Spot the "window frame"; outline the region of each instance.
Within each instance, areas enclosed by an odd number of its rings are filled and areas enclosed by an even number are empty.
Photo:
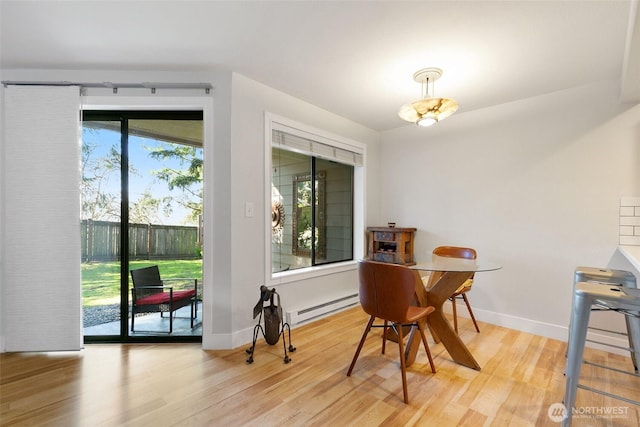
[[[361,158],[361,164],[340,160],[336,160],[341,163],[354,165],[353,180],[353,260],[338,262],[273,273],[271,269],[272,261],[271,234],[271,215],[264,215],[265,243],[265,283],[271,286],[279,284],[300,281],[315,277],[357,269],[357,260],[364,256],[365,238],[365,204],[366,148],[366,144],[325,131],[290,119],[266,112],[265,117],[265,189],[264,212],[271,213],[272,155],[272,131],[276,130],[285,132],[329,146],[354,153]],[[313,157],[328,158],[314,153]]]

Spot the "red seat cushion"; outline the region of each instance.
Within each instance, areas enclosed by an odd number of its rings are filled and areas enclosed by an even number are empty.
[[[138,299],[135,303],[137,305],[144,305],[167,304],[170,302],[170,292],[161,292],[142,298]],[[196,293],[195,290],[186,290],[182,291],[173,291],[173,300],[176,301],[185,299],[193,297]]]

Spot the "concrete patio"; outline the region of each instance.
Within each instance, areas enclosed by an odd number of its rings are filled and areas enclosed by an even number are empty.
[[[194,328],[190,327],[190,307],[184,307],[176,311],[173,320],[173,333],[169,334],[169,318],[166,313],[162,318],[159,313],[151,313],[137,316],[135,322],[135,332],[130,332],[130,318],[129,321],[128,330],[130,336],[202,336],[202,303],[198,302],[197,318],[194,321]],[[111,336],[120,334],[120,320],[83,328],[83,336]]]

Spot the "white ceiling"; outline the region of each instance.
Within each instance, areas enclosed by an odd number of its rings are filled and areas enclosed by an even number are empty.
[[[461,105],[457,114],[606,79],[621,78],[621,95],[626,102],[640,102],[640,21],[636,0],[410,1],[230,1],[25,1],[0,0],[0,65],[4,68],[201,71],[216,67],[229,69],[374,129],[383,130],[408,125],[396,116],[400,105],[420,99],[420,85],[412,81],[413,72],[426,67],[441,67],[445,72],[435,85],[436,95],[454,98]]]

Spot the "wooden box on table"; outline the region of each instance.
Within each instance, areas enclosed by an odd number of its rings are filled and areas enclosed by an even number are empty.
[[[384,227],[367,227],[368,251],[367,258],[375,261],[391,263],[403,265],[415,265],[414,252],[414,239],[416,228]]]

